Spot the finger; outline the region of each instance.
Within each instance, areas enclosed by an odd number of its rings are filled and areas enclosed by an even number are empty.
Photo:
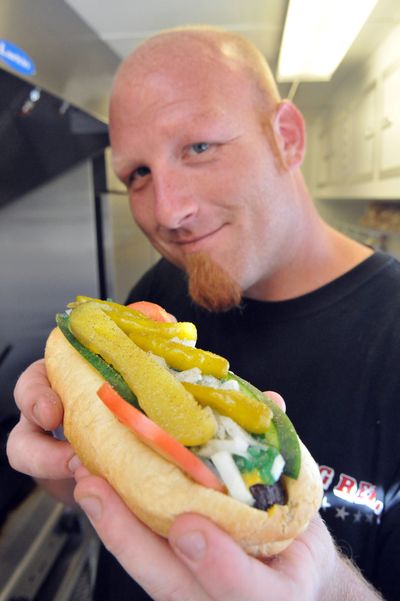
[[[52,430],[56,428],[61,424],[63,416],[63,410],[61,401],[58,396],[51,388],[47,378],[45,364],[43,358],[30,365],[21,375],[18,380],[14,390],[14,395],[17,406],[28,420],[37,424],[46,430]]]
[[[167,540],[160,537],[151,531],[133,515],[123,502],[105,480],[91,475],[87,475],[77,469],[78,482],[75,491],[75,499],[86,513],[100,537],[111,553],[115,556],[122,566],[149,594],[152,598],[158,601],[183,601],[189,599],[193,601],[210,601],[209,597],[198,584],[190,572],[174,554],[168,544]]]
[[[282,408],[282,411],[286,411],[286,406],[285,402],[283,398],[279,393],[272,391],[266,391],[268,392],[264,392],[264,395],[278,405],[281,410]]]
[[[22,414],[20,421],[10,433],[7,444],[7,453],[10,465],[16,470],[29,475],[35,478],[56,479],[71,478],[73,474],[70,469],[68,464],[74,455],[72,448],[68,442],[55,440],[51,435],[44,433],[42,429],[28,421]]]
[[[285,582],[279,572],[258,560],[247,555],[231,538],[202,516],[188,514],[178,518],[170,529],[169,539],[172,547],[196,577],[198,581],[211,597],[217,601],[265,601],[267,591],[269,600],[288,598],[292,588],[292,582]]]

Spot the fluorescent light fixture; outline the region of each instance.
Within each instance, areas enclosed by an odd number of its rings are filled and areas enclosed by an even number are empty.
[[[277,77],[278,81],[328,81],[342,60],[376,4],[378,0],[290,0],[285,25],[278,65]]]

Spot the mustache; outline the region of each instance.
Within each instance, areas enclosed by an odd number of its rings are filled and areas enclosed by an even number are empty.
[[[240,306],[242,296],[242,292],[238,283],[218,264],[214,261],[205,253],[200,252],[191,254],[186,257],[185,264],[188,280],[188,287],[190,296],[195,303],[209,311],[214,312],[223,312]]]

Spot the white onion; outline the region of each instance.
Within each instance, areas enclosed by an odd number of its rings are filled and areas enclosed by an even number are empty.
[[[275,481],[278,481],[283,471],[283,469],[285,465],[285,461],[281,454],[278,454],[275,459],[271,468],[271,474]]]
[[[218,415],[218,423],[222,425],[226,433],[230,438],[235,439],[237,438],[246,441],[249,445],[253,446],[257,445],[257,441],[246,431],[240,426],[232,419],[228,417],[224,416]]]
[[[229,390],[240,391],[240,387],[238,382],[236,380],[230,379],[220,384],[220,388],[224,390]]]
[[[211,456],[211,460],[217,469],[220,476],[227,488],[230,495],[237,500],[249,505],[254,505],[254,499],[247,488],[237,467],[231,455],[226,451],[220,451]]]
[[[226,451],[231,454],[235,454],[240,455],[245,457],[247,456],[246,452],[249,446],[247,442],[242,439],[224,439],[226,440],[211,439],[208,443],[204,445],[197,450],[198,455],[205,457],[212,457],[212,455],[220,451]]]
[[[174,374],[177,380],[181,382],[197,383],[202,379],[201,370],[195,367],[193,368],[182,371],[175,371]]]

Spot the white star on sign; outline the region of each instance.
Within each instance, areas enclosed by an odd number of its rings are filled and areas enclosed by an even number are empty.
[[[338,508],[336,508],[336,513],[335,517],[339,519],[339,518],[343,520],[344,521],[349,514],[350,516],[350,514],[343,505],[342,507]]]
[[[361,511],[357,511],[354,515],[354,522],[358,522],[357,523],[361,521],[362,514]]]
[[[329,507],[331,507],[331,505],[328,501],[326,495],[323,498],[321,506],[322,509],[324,510]]]

